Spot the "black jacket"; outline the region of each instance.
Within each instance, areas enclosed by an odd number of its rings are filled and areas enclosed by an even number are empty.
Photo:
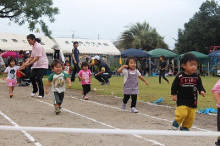
[[[176,77],[174,81],[173,82],[171,90],[171,94],[173,95],[177,95],[177,106],[185,105],[186,106],[193,108],[197,108],[197,103],[198,95],[197,91],[199,91],[199,94],[201,91],[205,91],[205,90],[202,83],[200,76],[196,75],[198,74],[188,75],[183,72],[180,72]]]

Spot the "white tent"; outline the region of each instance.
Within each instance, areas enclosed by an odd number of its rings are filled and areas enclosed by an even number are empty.
[[[54,53],[54,50],[51,48],[58,44],[55,43],[55,42],[48,37],[46,36],[39,36],[41,37],[37,37],[41,40],[41,43],[45,50],[47,54],[51,54]]]
[[[119,50],[109,41],[103,40],[96,40],[80,39],[62,38],[55,38],[52,40],[54,40],[64,53],[72,53],[73,46],[73,42],[75,41],[79,42],[79,47],[78,47],[80,54],[89,54],[106,55],[119,55],[121,54]]]
[[[32,48],[28,43],[25,35],[12,34],[4,33],[0,33],[0,49],[7,51],[12,51],[27,50],[31,50]]]

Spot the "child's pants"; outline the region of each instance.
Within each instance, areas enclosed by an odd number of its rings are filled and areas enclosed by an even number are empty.
[[[86,85],[82,85],[83,89],[83,94],[85,95],[91,91],[91,87],[90,84],[84,84]]]
[[[130,97],[131,96],[132,101],[131,104],[131,108],[134,107],[136,107],[137,98],[137,94],[134,95],[128,95],[124,94],[123,104],[124,103],[125,105],[128,101]]]
[[[196,108],[192,108],[185,106],[178,106],[175,111],[175,119],[176,121],[180,126],[182,123],[182,127],[185,128],[189,129],[191,128],[195,118]]]
[[[54,104],[57,105],[55,104],[61,105],[63,101],[64,97],[64,92],[59,93],[57,92],[53,92],[54,100]]]

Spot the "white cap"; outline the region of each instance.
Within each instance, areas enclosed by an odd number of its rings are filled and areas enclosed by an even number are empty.
[[[26,51],[25,54],[30,54],[30,51]]]
[[[94,58],[96,60],[100,60],[100,58],[97,54]]]
[[[56,50],[60,50],[60,48],[56,45],[55,45],[50,49]]]

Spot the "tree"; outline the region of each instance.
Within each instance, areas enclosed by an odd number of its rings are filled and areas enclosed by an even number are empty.
[[[164,38],[160,36],[157,32],[155,28],[150,27],[150,26],[148,23],[144,22],[141,24],[142,23],[138,23],[128,26],[128,29],[123,32],[120,38],[120,42],[119,47],[127,49],[132,48],[147,50],[148,51],[157,48],[163,48],[167,49],[168,47],[168,45],[164,42]]]
[[[55,20],[54,15],[58,14],[59,12],[58,8],[57,7],[53,7],[53,1],[51,0],[1,0],[0,3],[0,18],[8,18],[12,21],[20,25],[24,25],[26,21],[29,25],[29,28],[32,32],[35,28],[38,23],[41,27],[42,32],[47,36],[51,36],[52,32],[49,29],[47,25],[43,20],[43,17],[47,16],[48,17],[50,22],[53,23]]]
[[[200,7],[199,12],[195,13],[193,17],[189,20],[189,22],[184,24],[184,29],[179,29],[178,32],[178,37],[177,41],[175,45],[175,50],[180,54],[190,51],[198,51],[207,54],[209,53],[207,47],[211,46],[220,45],[220,7],[216,1],[212,0],[213,1],[207,1],[203,3]]]

